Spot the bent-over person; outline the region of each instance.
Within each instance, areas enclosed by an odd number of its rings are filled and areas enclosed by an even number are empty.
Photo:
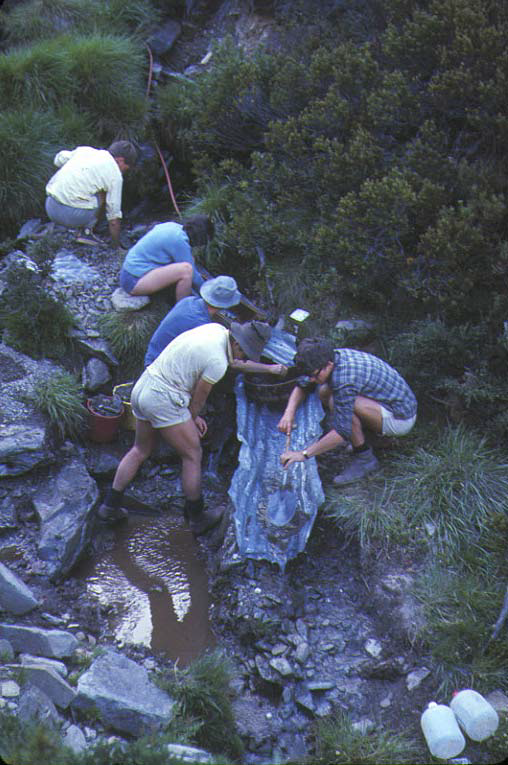
[[[388,436],[404,436],[412,429],[416,420],[417,402],[412,390],[398,372],[385,361],[369,353],[346,348],[334,349],[333,344],[325,338],[309,338],[302,341],[298,346],[295,362],[303,371],[312,387],[318,386],[319,395],[332,426],[322,438],[300,451],[286,451],[281,456],[282,463],[286,468],[293,463],[314,457],[333,449],[351,444],[353,449],[352,458],[349,465],[332,480],[336,486],[351,484],[378,469],[379,463],[365,437],[365,430]],[[306,388],[298,384],[292,391],[284,413],[277,428],[288,435],[291,431],[297,409],[307,395]]]

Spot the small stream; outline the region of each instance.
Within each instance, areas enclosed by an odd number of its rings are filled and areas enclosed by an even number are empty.
[[[147,646],[155,653],[165,654],[181,667],[186,666],[206,649],[215,645],[208,617],[208,585],[205,567],[198,557],[196,543],[192,534],[179,519],[165,515],[160,517],[133,517],[115,530],[116,541],[113,548],[98,558],[86,561],[75,572],[76,577],[85,581],[90,598],[109,608],[108,619],[110,632],[119,643]]]

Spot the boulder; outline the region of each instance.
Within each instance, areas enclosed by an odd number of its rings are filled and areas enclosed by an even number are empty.
[[[79,644],[77,638],[71,633],[61,630],[50,630],[42,628],[0,623],[0,639],[8,640],[16,652],[28,652],[50,658],[62,658],[71,656]]]
[[[27,422],[4,424],[0,422],[0,477],[21,475],[35,468],[49,463],[52,459],[46,445],[46,431],[44,427],[36,426],[28,421]]]
[[[49,573],[52,579],[58,579],[66,575],[80,558],[90,538],[93,518],[93,509],[98,501],[99,493],[95,481],[91,478],[82,462],[77,459],[72,459],[59,470],[33,497],[33,503],[41,524],[41,533],[38,548],[40,557],[49,563]]]
[[[0,609],[16,615],[21,615],[29,612],[39,605],[38,600],[27,585],[14,573],[6,566],[0,562]]]
[[[96,709],[100,715],[103,724],[130,735],[139,736],[152,732],[168,724],[173,716],[174,701],[163,691],[155,686],[150,680],[146,669],[130,659],[112,650],[108,650],[93,662],[89,669],[79,678],[76,697],[72,703],[72,708],[81,711]]]
[[[135,311],[141,309],[150,303],[150,298],[147,296],[131,296],[126,291],[121,288],[117,288],[112,294],[111,299],[112,304],[115,310],[120,311]]]

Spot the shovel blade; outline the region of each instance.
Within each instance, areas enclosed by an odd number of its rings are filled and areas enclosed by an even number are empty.
[[[289,489],[283,488],[269,496],[267,504],[267,517],[271,524],[281,527],[287,525],[292,519],[295,513],[298,499],[296,494]]]

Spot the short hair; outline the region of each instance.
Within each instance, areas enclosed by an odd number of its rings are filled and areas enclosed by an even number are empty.
[[[120,140],[112,143],[108,148],[108,150],[113,157],[123,157],[124,161],[129,167],[133,167],[137,161],[138,153],[134,145],[130,142],[125,140]]]
[[[334,361],[334,347],[332,342],[322,337],[316,337],[312,338],[304,338],[298,345],[294,361],[295,365],[305,374],[309,375],[316,370],[325,366],[330,361]]]
[[[212,239],[214,235],[214,225],[212,221],[207,215],[201,214],[196,214],[183,220],[182,225],[188,236],[191,246],[201,246],[206,245],[208,241]]]

